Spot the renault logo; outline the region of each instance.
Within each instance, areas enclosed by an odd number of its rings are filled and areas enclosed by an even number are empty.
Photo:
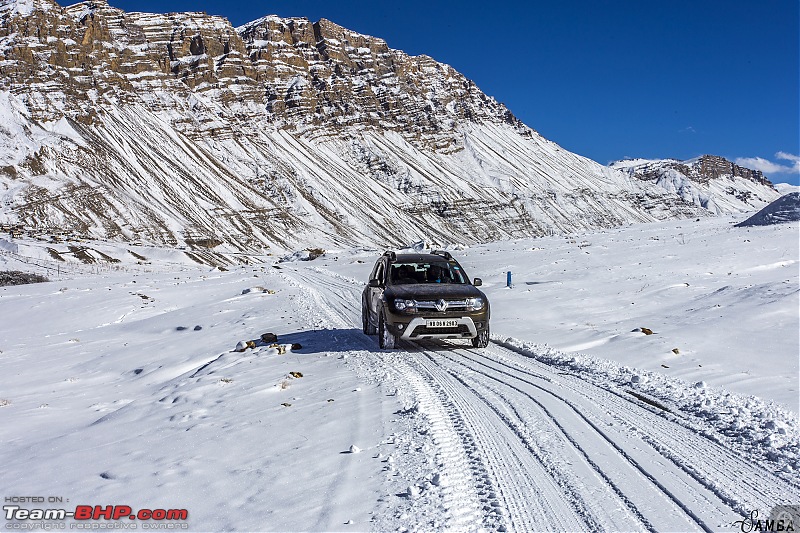
[[[441,299],[437,301],[435,305],[437,310],[441,312],[445,312],[448,307],[448,302],[443,299]]]

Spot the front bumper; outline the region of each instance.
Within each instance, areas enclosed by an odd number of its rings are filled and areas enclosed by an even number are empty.
[[[475,321],[469,316],[463,317],[448,317],[449,320],[455,320],[458,327],[440,328],[427,327],[426,317],[415,317],[406,322],[396,322],[393,324],[387,324],[389,331],[404,340],[440,339],[470,339],[474,338],[478,335],[479,331],[486,327],[486,321]]]
[[[401,338],[408,340],[433,339],[462,338],[473,338],[477,336],[477,329],[475,324],[470,317],[463,317],[455,319],[458,323],[457,328],[431,328],[427,327],[425,318],[418,317],[412,319],[404,329]]]

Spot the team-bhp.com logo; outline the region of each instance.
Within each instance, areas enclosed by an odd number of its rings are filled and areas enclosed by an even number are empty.
[[[70,529],[137,529],[140,523],[142,529],[187,529],[188,509],[142,509],[134,511],[131,506],[123,505],[94,506],[88,505],[77,505],[74,509],[56,508],[51,509],[33,508],[24,508],[19,505],[5,504],[3,508],[5,519],[10,522],[6,524],[6,529],[66,529],[66,520],[71,518]],[[99,525],[100,520],[116,522],[110,524]],[[31,524],[30,521],[39,521],[39,524]]]

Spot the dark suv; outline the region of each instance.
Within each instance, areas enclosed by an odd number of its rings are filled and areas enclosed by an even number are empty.
[[[396,347],[399,339],[415,340],[428,339],[471,339],[473,347],[487,347],[489,340],[490,306],[485,294],[476,288],[481,285],[481,280],[476,277],[472,283],[461,266],[448,252],[436,251],[429,253],[398,253],[387,251],[377,261],[362,295],[362,313],[363,333],[370,335],[378,334],[380,348],[391,349]]]

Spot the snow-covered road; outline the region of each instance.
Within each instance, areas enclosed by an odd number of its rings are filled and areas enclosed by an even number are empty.
[[[415,410],[425,418],[434,445],[446,527],[461,531],[481,526],[493,531],[586,530],[636,530],[677,531],[726,529],[755,509],[768,513],[775,505],[800,502],[800,484],[795,480],[781,479],[740,451],[731,448],[716,435],[704,433],[694,421],[643,395],[609,384],[603,387],[504,346],[496,340],[485,351],[454,343],[403,344],[400,349],[359,359],[365,375],[394,375],[394,386],[410,390]],[[326,309],[334,326],[358,327],[361,283],[317,268],[300,268],[286,274],[314,292],[320,308]]]

